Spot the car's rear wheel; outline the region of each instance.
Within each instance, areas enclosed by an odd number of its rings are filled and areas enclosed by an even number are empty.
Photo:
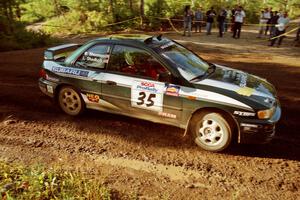
[[[225,149],[230,145],[232,138],[232,129],[230,125],[230,122],[226,120],[222,114],[215,112],[201,112],[195,114],[192,119],[191,124],[191,130],[193,134],[195,143],[203,149],[210,151],[216,152],[221,151]]]
[[[64,86],[59,90],[58,97],[58,102],[60,107],[65,113],[69,115],[74,116],[81,114],[84,110],[85,106],[84,107],[84,103],[80,95],[76,90],[76,89],[70,86]]]

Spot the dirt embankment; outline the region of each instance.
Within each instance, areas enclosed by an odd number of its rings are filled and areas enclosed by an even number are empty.
[[[114,190],[117,196],[123,199],[138,197],[142,199],[293,199],[299,198],[300,188],[300,137],[299,133],[300,93],[300,76],[299,49],[290,47],[292,40],[286,40],[282,48],[269,48],[260,40],[250,41],[251,33],[239,40],[235,40],[226,35],[223,39],[212,36],[196,35],[190,38],[185,38],[170,34],[170,37],[177,39],[210,61],[244,70],[266,78],[276,86],[283,110],[282,118],[278,125],[276,138],[268,145],[239,145],[235,146],[225,153],[211,153],[201,150],[187,137],[182,137],[183,130],[172,127],[126,117],[88,110],[82,117],[74,118],[65,115],[46,97],[39,90],[37,86],[37,74],[43,58],[43,49],[38,49],[0,53],[0,159],[4,159],[10,162],[38,163],[51,166],[59,165],[69,169],[79,169],[102,181]]]

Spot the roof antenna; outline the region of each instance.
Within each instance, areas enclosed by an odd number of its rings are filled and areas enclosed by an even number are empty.
[[[157,36],[157,39],[160,41],[162,38],[162,34],[161,34]]]

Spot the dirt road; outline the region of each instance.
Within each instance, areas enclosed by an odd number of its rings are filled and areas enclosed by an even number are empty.
[[[276,138],[268,145],[236,145],[224,153],[211,153],[201,150],[187,137],[181,137],[184,131],[180,129],[136,119],[94,111],[87,111],[83,116],[75,118],[67,116],[60,111],[52,102],[39,91],[37,84],[38,73],[43,57],[43,49],[38,49],[0,53],[0,159],[10,162],[22,162],[26,164],[39,164],[47,166],[60,166],[72,170],[80,170],[101,181],[112,189],[115,197],[125,199],[133,199],[137,197],[141,199],[293,199],[299,199],[300,189],[300,136],[299,132],[300,94],[300,48],[291,47],[292,41],[287,39],[281,48],[275,48],[267,47],[265,41],[255,39],[252,33],[242,35],[243,39],[235,40],[225,34],[225,39],[218,38],[214,35],[207,37],[203,35],[195,35],[190,38],[186,38],[173,34],[168,35],[180,41],[209,61],[241,69],[266,78],[276,86],[283,110],[282,118],[278,125]],[[87,38],[81,39],[75,41],[86,41]]]

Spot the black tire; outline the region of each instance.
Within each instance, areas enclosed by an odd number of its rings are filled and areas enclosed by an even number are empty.
[[[200,147],[205,150],[215,152],[219,152],[225,150],[230,144],[232,140],[232,134],[233,130],[231,127],[230,122],[226,120],[222,114],[215,112],[210,112],[204,111],[206,112],[200,112],[195,114],[192,119],[190,123],[190,130],[193,135],[195,143]]]
[[[73,116],[77,116],[81,114],[84,110],[85,109],[85,105],[83,100],[80,94],[74,87],[68,86],[64,86],[59,90],[57,100],[58,98],[58,103],[63,112],[64,112],[69,115]]]

